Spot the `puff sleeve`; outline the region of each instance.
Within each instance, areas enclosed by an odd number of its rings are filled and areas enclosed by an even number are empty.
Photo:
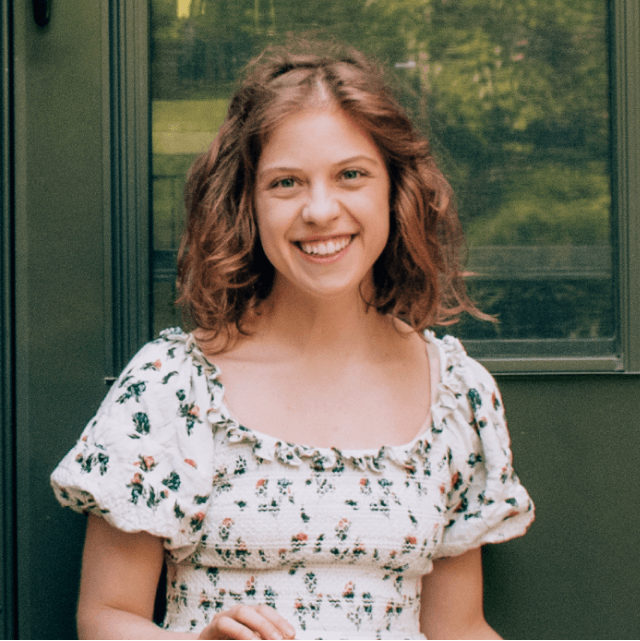
[[[185,342],[168,333],[140,350],[113,385],[94,418],[84,430],[79,440],[54,471],[50,480],[59,503],[78,512],[97,514],[119,529],[128,532],[145,531],[165,539],[165,547],[176,560],[184,559],[195,550],[210,499],[213,464],[213,440],[210,425],[206,419],[209,395],[206,371],[201,365],[195,366],[185,347]]]
[[[447,390],[455,399],[447,428],[450,440],[449,461],[451,480],[448,488],[443,539],[436,556],[441,557],[458,555],[484,544],[501,542],[523,535],[534,518],[534,506],[528,494],[513,470],[509,436],[501,397],[495,381],[484,367],[466,355],[461,345],[455,340],[452,372],[457,370],[456,381]]]

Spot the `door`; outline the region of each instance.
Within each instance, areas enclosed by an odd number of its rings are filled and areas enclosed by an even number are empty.
[[[2,2],[3,55],[2,98],[3,172],[2,274],[2,553],[3,605],[0,611],[6,638],[72,638],[84,518],[59,509],[48,486],[48,475],[97,408],[108,384],[134,350],[162,326],[180,321],[172,309],[175,240],[179,226],[181,178],[191,159],[215,132],[236,71],[248,53],[285,29],[316,26],[319,18],[296,2],[155,1],[148,3],[70,0],[52,4],[49,24],[37,26],[31,2]],[[579,140],[555,150],[553,130],[547,130],[546,152],[562,156],[553,176],[588,195],[607,196],[607,231],[595,230],[590,250],[560,253],[551,271],[555,250],[511,250],[489,238],[490,224],[466,220],[486,248],[471,258],[474,271],[490,275],[476,284],[479,295],[518,302],[533,295],[526,285],[547,279],[537,307],[551,308],[552,293],[563,292],[554,313],[587,321],[550,336],[541,335],[545,317],[528,336],[461,335],[497,375],[509,417],[516,469],[537,505],[537,520],[525,538],[484,549],[487,618],[503,636],[518,638],[636,638],[640,627],[638,611],[637,515],[634,482],[639,441],[636,413],[640,387],[640,346],[637,319],[640,311],[639,194],[633,179],[639,172],[640,91],[638,61],[640,14],[633,0],[566,0],[571,24],[589,12],[599,12],[606,34],[602,42],[612,101],[606,129],[606,160],[588,160],[595,172],[584,184],[576,171],[565,169],[571,146],[583,150]],[[461,20],[471,32],[499,2],[479,1],[467,18],[441,12],[456,11],[456,3],[394,2],[330,3],[323,15],[348,40],[355,10],[376,12],[357,39],[387,57],[415,95],[439,74],[433,46],[401,50],[388,32],[413,29],[417,7],[422,20]],[[497,187],[503,190],[502,206],[518,197],[496,172],[481,176],[482,163],[465,162],[462,130],[442,118],[456,106],[443,104],[438,143],[453,180],[460,180],[467,203],[476,186],[484,185],[483,202],[495,202]],[[513,50],[497,52],[493,41],[485,50],[495,68],[498,54],[518,73],[517,65],[554,37],[558,24],[549,19],[545,38],[513,37]],[[505,142],[518,162],[530,147],[526,122],[521,135]],[[474,38],[462,34],[453,51],[483,51],[485,34]],[[547,52],[559,65],[578,54],[550,47]],[[518,331],[532,313],[521,307],[511,330]],[[578,50],[593,35],[587,30],[571,36]],[[539,185],[543,167],[531,165],[529,185]],[[490,86],[480,70],[475,97]],[[466,58],[457,55],[458,76],[464,78]],[[500,280],[501,292],[482,293]],[[207,94],[201,90],[209,78],[216,79]],[[556,201],[567,197],[566,188],[556,190]],[[447,52],[452,33],[439,44]],[[498,260],[508,267],[496,273]]]

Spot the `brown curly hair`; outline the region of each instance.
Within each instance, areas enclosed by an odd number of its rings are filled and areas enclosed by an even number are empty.
[[[247,76],[231,100],[227,115],[210,149],[192,164],[185,190],[187,222],[178,257],[179,304],[184,306],[194,325],[228,339],[232,327],[243,333],[243,322],[271,292],[275,270],[264,255],[258,234],[253,203],[256,169],[260,155],[270,135],[284,119],[325,95],[370,135],[384,159],[390,179],[390,230],[388,243],[373,267],[374,293],[367,303],[383,314],[395,315],[420,331],[432,325],[452,324],[463,310],[479,318],[486,318],[467,297],[460,256],[466,245],[453,200],[452,189],[436,165],[426,138],[418,133],[385,82],[382,70],[358,51],[332,44],[306,42],[293,47],[271,47],[249,65]]]

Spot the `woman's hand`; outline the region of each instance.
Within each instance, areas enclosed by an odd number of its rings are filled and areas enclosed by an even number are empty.
[[[198,639],[229,639],[240,640],[263,639],[294,639],[295,631],[289,623],[271,607],[266,605],[253,606],[243,605],[237,605],[229,610],[216,614],[213,620],[199,635]]]

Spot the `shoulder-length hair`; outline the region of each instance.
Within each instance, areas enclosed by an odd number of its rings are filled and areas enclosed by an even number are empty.
[[[374,291],[367,303],[380,313],[397,316],[419,331],[430,326],[452,324],[463,311],[486,318],[466,296],[460,255],[466,245],[453,200],[452,189],[434,161],[427,139],[416,130],[384,81],[381,69],[355,50],[319,43],[305,43],[295,52],[290,48],[270,48],[249,65],[247,76],[230,102],[227,115],[209,151],[197,159],[190,170],[185,190],[187,221],[178,259],[179,300],[196,326],[228,339],[233,328],[243,333],[243,321],[270,295],[275,271],[264,254],[258,235],[254,209],[255,175],[260,154],[270,135],[285,118],[317,101],[326,99],[349,115],[375,142],[385,162],[390,179],[390,230],[388,242],[373,268]]]

